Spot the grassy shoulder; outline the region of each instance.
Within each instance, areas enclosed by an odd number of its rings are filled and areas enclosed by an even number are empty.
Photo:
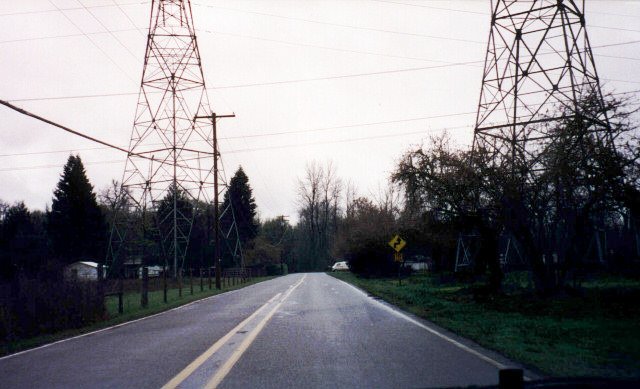
[[[335,277],[348,282],[374,295],[415,314],[513,359],[536,368],[550,376],[563,377],[583,377],[590,376],[621,378],[640,378],[640,336],[638,330],[640,319],[640,281],[614,278],[600,279],[584,284],[584,292],[579,296],[564,296],[549,300],[541,300],[518,288],[502,296],[489,298],[482,301],[473,298],[473,289],[467,284],[440,281],[437,276],[415,275],[403,280],[399,287],[397,279],[370,279],[360,278],[350,273],[330,273]]]
[[[108,296],[105,302],[107,313],[107,319],[88,326],[35,337],[27,339],[22,339],[6,343],[0,343],[0,356],[14,353],[71,337],[83,334],[152,315],[212,296],[275,278],[273,275],[266,277],[256,277],[246,283],[233,285],[226,285],[220,290],[213,288],[209,290],[207,285],[201,292],[199,285],[195,286],[193,296],[188,286],[183,288],[181,297],[177,288],[167,290],[167,303],[163,303],[163,291],[150,291],[148,295],[149,303],[147,308],[140,308],[140,292],[125,293],[123,297],[123,314],[118,314],[118,296]]]

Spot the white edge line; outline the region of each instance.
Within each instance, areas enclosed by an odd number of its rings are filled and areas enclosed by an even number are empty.
[[[469,347],[436,330],[393,308],[388,305],[374,299],[370,297],[370,295],[353,285],[347,282],[334,277],[333,277],[352,288],[358,292],[365,295],[370,300],[394,315],[403,319],[419,327],[424,329],[433,334],[453,344],[463,350],[491,364],[500,369],[506,368],[507,366],[485,355],[480,352]],[[531,381],[531,377],[523,376],[524,380]]]
[[[54,345],[88,336],[114,329],[158,316],[164,314],[187,307],[191,305],[224,295],[231,294],[245,288],[241,288],[217,294],[193,301],[183,305],[176,307],[148,316],[147,316],[122,323],[90,332],[68,338],[63,339],[36,347],[0,357],[0,361],[38,350],[44,349]],[[251,284],[251,286],[256,284]]]

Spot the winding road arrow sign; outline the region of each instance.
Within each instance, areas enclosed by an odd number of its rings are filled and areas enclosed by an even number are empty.
[[[389,242],[389,244],[396,252],[400,252],[406,245],[406,241],[396,234]]]

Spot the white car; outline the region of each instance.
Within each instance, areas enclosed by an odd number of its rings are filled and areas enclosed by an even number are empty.
[[[332,271],[348,271],[349,269],[349,267],[346,261],[338,261],[340,262],[335,262],[333,266],[331,267]]]

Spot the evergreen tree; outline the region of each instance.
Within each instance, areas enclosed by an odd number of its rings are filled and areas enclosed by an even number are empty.
[[[224,231],[228,231],[233,222],[234,216],[238,231],[239,240],[244,244],[254,239],[258,235],[259,222],[256,216],[256,206],[249,183],[249,178],[240,166],[231,180],[227,191],[224,196],[224,200],[220,211],[228,210],[222,215],[221,222]],[[232,233],[230,238],[236,235]],[[231,203],[231,208],[228,207]]]
[[[167,256],[169,266],[173,269],[174,247],[174,227],[175,229],[175,237],[177,237],[177,246],[178,260],[182,262],[182,256],[187,248],[188,240],[190,237],[191,227],[194,211],[194,207],[185,193],[179,188],[175,189],[171,186],[165,196],[159,203],[157,207],[157,222],[163,242],[165,255]],[[177,268],[181,267],[182,263],[176,263]]]
[[[70,155],[55,190],[51,208],[47,215],[48,223],[48,231],[51,241],[54,255],[64,263],[71,263],[78,260],[89,260],[101,261],[104,257],[104,252],[106,237],[106,227],[103,214],[98,206],[93,188],[88,179],[83,165],[79,156]]]

